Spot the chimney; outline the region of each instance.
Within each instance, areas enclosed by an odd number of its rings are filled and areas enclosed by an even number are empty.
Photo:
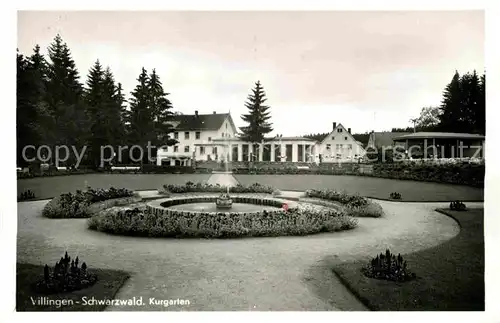
[[[348,128],[348,133],[351,133],[351,128]]]
[[[336,122],[333,122],[333,129],[332,129],[333,131],[336,127]]]
[[[198,114],[198,110],[195,110],[195,115],[197,118]]]
[[[216,114],[216,111],[213,111],[213,114]]]

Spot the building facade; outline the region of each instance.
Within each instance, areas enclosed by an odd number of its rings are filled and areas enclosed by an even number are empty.
[[[257,145],[243,141],[237,137],[237,129],[230,114],[216,114],[199,114],[196,110],[194,115],[176,115],[171,123],[174,128],[174,132],[169,134],[179,142],[175,145],[158,149],[156,165],[187,166],[192,165],[193,161],[222,161],[237,162],[248,161],[314,163],[343,162],[352,161],[364,155],[365,151],[360,143],[353,138],[350,132],[350,128],[346,129],[340,124],[333,123],[333,131],[320,142],[304,137],[285,137],[279,136],[267,139]]]

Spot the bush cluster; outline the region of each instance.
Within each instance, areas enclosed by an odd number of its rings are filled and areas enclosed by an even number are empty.
[[[392,281],[399,282],[405,282],[416,278],[416,274],[410,271],[407,267],[407,263],[399,253],[396,257],[388,248],[385,254],[381,253],[374,258],[365,266],[361,270],[364,275],[370,278],[372,278]]]
[[[226,192],[227,188],[223,186],[217,185],[213,185],[205,183],[198,183],[188,182],[184,185],[168,184],[164,185],[164,191],[172,193],[178,193],[201,192]],[[232,193],[265,193],[272,194],[275,189],[274,187],[262,185],[258,183],[254,183],[254,184],[247,186],[239,184],[233,187],[230,187],[229,191]]]
[[[51,272],[47,263],[44,268],[43,279],[36,282],[33,286],[35,291],[44,294],[51,294],[65,292],[69,292],[82,289],[93,285],[97,280],[97,276],[88,271],[86,263],[84,261],[79,267],[79,258],[71,260],[66,251],[64,258],[61,257],[60,261],[56,263]]]
[[[458,201],[454,201],[450,202],[450,210],[461,211],[466,210],[466,206],[463,202],[456,200]]]
[[[390,197],[391,199],[400,200],[401,198],[401,194],[397,192],[392,192],[391,194],[390,192]]]
[[[370,201],[366,198],[358,195],[350,195],[345,192],[340,192],[328,189],[311,189],[306,191],[306,197],[313,198],[317,198],[340,203],[343,207],[344,214],[354,217],[381,217],[384,213],[382,207],[377,203]]]
[[[134,192],[126,189],[117,189],[112,187],[109,189],[91,189],[84,191],[77,190],[76,193],[65,193],[52,199],[52,200],[47,203],[42,211],[42,215],[49,218],[84,218],[90,216],[89,207],[91,204],[113,199],[128,197],[134,196]]]
[[[35,196],[34,192],[30,190],[26,190],[21,193],[18,199],[18,201],[25,201],[30,200],[35,198]]]
[[[175,237],[224,238],[258,236],[273,236],[302,235],[351,229],[357,227],[357,219],[329,210],[294,208],[287,211],[281,210],[274,212],[267,211],[246,213],[218,212],[214,213],[196,212],[187,212],[172,210],[165,212],[154,212],[149,209],[134,208],[134,209],[112,208],[101,212],[89,219],[89,228],[114,234],[125,235],[157,237]]]

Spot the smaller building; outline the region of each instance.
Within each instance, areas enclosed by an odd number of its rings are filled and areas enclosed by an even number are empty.
[[[393,137],[394,146],[403,146],[409,157],[416,158],[485,158],[485,136],[477,134],[459,133],[431,132],[417,132],[415,133],[410,133],[399,136]]]

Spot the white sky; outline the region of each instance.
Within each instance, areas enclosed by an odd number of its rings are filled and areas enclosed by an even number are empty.
[[[176,110],[188,114],[197,110],[201,113],[230,111],[237,126],[243,126],[240,115],[246,112],[244,102],[255,82],[260,79],[267,94],[276,134],[295,135],[331,131],[333,121],[341,123],[356,133],[372,130],[380,131],[410,125],[409,119],[418,115],[421,107],[440,104],[443,89],[451,79],[456,68],[461,74],[475,69],[481,74],[484,69],[484,14],[480,11],[341,12],[112,12],[25,12],[18,13],[18,47],[21,53],[30,54],[35,44],[39,44],[44,51],[58,32],[68,44],[84,82],[89,69],[98,58],[104,66],[110,65],[117,81],[121,82],[128,97],[143,66],[150,72],[155,67]]]

